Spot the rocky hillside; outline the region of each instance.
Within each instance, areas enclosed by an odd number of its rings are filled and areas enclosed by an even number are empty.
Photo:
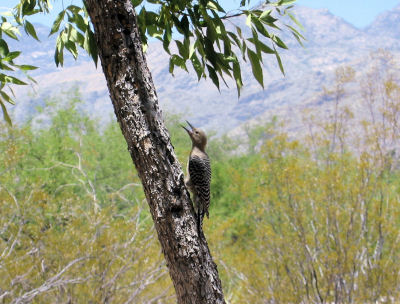
[[[388,49],[396,56],[400,54],[399,32],[400,6],[383,14],[364,30],[358,29],[325,9],[296,8],[296,15],[305,28],[306,41],[303,49],[292,37],[286,37],[290,50],[281,52],[286,72],[285,77],[279,72],[274,56],[265,57],[265,90],[261,88],[252,77],[250,65],[244,67],[243,76],[245,87],[239,100],[234,85],[229,88],[222,88],[220,93],[210,81],[198,81],[193,74],[177,71],[174,77],[168,73],[168,59],[160,45],[156,42],[149,45],[148,58],[156,85],[161,106],[166,112],[183,113],[186,118],[201,126],[223,132],[233,129],[250,120],[260,121],[274,113],[287,115],[300,107],[325,103],[318,97],[323,87],[331,84],[335,69],[341,65],[350,65],[360,71],[366,68],[370,52],[380,48]],[[39,66],[40,70],[35,71],[35,77],[38,83],[33,92],[31,88],[20,89],[17,93],[19,101],[14,110],[15,120],[25,119],[35,113],[35,105],[43,103],[47,96],[51,96],[64,89],[66,90],[72,86],[78,86],[86,101],[83,109],[105,121],[112,117],[112,109],[101,67],[96,70],[89,58],[83,54],[76,63],[70,57],[63,68],[56,68],[53,60],[54,38],[47,38],[48,28],[40,26],[39,35],[43,43],[38,43],[29,38],[23,37],[21,44],[15,46],[23,49],[24,61]]]

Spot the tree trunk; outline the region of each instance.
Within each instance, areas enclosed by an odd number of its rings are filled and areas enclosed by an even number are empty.
[[[176,292],[178,303],[225,303],[216,265],[213,261],[203,234],[198,235],[193,207],[184,183],[183,172],[174,152],[168,132],[164,125],[161,112],[158,105],[158,99],[142,48],[135,11],[130,0],[86,0],[85,4],[93,25],[101,62],[116,115],[133,161],[143,185],[154,223]]]

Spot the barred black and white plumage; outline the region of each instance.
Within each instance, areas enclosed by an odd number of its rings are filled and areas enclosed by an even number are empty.
[[[189,156],[187,172],[187,176],[185,180],[185,184],[192,193],[197,215],[197,223],[199,231],[202,229],[202,223],[205,214],[209,218],[210,195],[211,173],[210,159],[205,151],[205,149],[207,142],[207,137],[203,131],[195,128],[188,122],[187,122],[191,128],[190,130],[183,126],[182,126],[188,133],[192,141],[192,149]]]
[[[195,153],[198,151],[194,151],[189,160],[188,171],[190,178],[192,191],[194,194],[195,203],[197,208],[198,216],[198,221],[201,227],[204,215],[207,215],[207,219],[209,217],[210,193],[211,174],[211,170],[210,161],[206,153]]]

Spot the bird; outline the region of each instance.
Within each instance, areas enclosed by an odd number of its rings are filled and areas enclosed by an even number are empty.
[[[206,215],[209,219],[210,194],[211,170],[210,160],[205,150],[207,143],[207,137],[204,131],[194,127],[190,122],[186,121],[190,128],[189,129],[183,125],[181,125],[187,132],[192,142],[192,148],[189,155],[187,170],[187,176],[185,179],[185,185],[193,195],[193,199],[197,213],[197,222],[198,230],[201,231],[204,215]]]

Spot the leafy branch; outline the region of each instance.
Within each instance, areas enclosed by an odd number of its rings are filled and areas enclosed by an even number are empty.
[[[11,125],[11,120],[6,107],[7,103],[14,105],[15,103],[15,95],[11,86],[12,84],[19,85],[27,85],[27,83],[12,75],[19,72],[24,72],[30,81],[34,82],[33,78],[29,76],[26,72],[31,70],[35,70],[37,67],[29,65],[20,65],[15,63],[15,59],[19,57],[21,53],[20,51],[11,51],[5,38],[7,37],[12,39],[17,40],[20,33],[18,26],[13,25],[5,16],[2,16],[0,26],[0,105],[2,109],[4,119]],[[36,33],[32,24],[27,21],[23,23],[26,32],[33,37],[38,40]]]
[[[175,65],[188,72],[187,62],[191,63],[199,79],[209,77],[219,89],[221,80],[226,84],[225,77],[234,78],[239,96],[243,83],[241,73],[241,64],[240,57],[245,61],[250,60],[253,74],[260,85],[264,84],[262,69],[263,54],[274,54],[282,73],[285,73],[277,48],[287,49],[286,44],[272,30],[282,31],[279,21],[287,16],[301,29],[301,25],[290,12],[291,6],[295,1],[282,0],[277,2],[265,1],[263,5],[250,9],[243,8],[251,1],[241,1],[239,10],[233,14],[228,13],[219,5],[218,1],[147,1],[159,5],[158,11],[148,11],[141,0],[133,2],[137,7],[141,6],[138,17],[143,44],[145,49],[147,48],[147,37],[153,37],[163,42],[164,50],[170,55],[169,70],[173,74]],[[225,21],[239,18],[243,16],[247,17],[246,24],[252,32],[249,37],[244,34],[241,27],[233,24],[234,31],[229,30]],[[304,38],[296,28],[288,24],[283,24],[294,36],[300,44]],[[178,48],[176,53],[172,52],[171,47],[172,39]],[[177,33],[180,39],[173,39],[173,33]]]
[[[277,34],[283,32],[283,28],[291,33],[301,45],[304,38],[300,32],[302,26],[290,12],[295,0],[281,0],[275,1],[265,0],[263,4],[249,9],[250,0],[242,0],[238,9],[233,12],[226,12],[217,0],[131,0],[136,9],[143,48],[147,50],[148,36],[161,41],[164,49],[169,55],[169,71],[172,75],[176,66],[188,72],[187,64],[191,64],[198,78],[210,78],[219,90],[221,81],[227,86],[227,78],[234,79],[239,97],[243,85],[241,65],[249,60],[255,78],[263,88],[264,84],[262,63],[264,54],[274,55],[282,74],[284,69],[278,50],[288,48]],[[4,34],[13,39],[18,39],[19,28],[23,28],[28,35],[39,41],[35,28],[26,18],[37,13],[48,14],[51,7],[50,0],[20,0],[13,11],[12,17],[17,25],[13,25],[3,16],[0,28],[0,102],[6,122],[12,124],[5,105],[5,101],[14,105],[14,101],[3,88],[8,87],[14,97],[10,84],[26,85],[26,83],[6,72],[18,70],[25,72],[37,68],[29,65],[17,65],[12,61],[20,55],[19,51],[11,52],[1,35]],[[85,6],[69,5],[59,12],[51,28],[49,35],[57,34],[54,59],[57,66],[64,64],[64,51],[67,50],[77,60],[79,48],[86,50],[97,66],[98,52],[92,27]],[[245,31],[233,21],[246,16],[246,24],[250,31]],[[28,74],[28,80],[34,81]],[[281,22],[287,19],[289,23]],[[172,41],[177,47],[172,47]]]

